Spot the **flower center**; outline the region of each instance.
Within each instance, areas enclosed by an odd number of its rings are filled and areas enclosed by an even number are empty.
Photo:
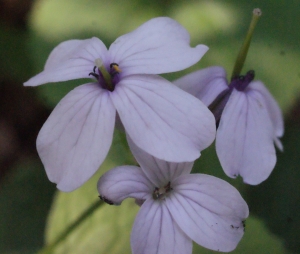
[[[153,192],[152,196],[154,200],[159,200],[157,199],[161,200],[165,199],[166,195],[171,191],[172,191],[172,188],[170,182],[168,182],[165,186],[160,188],[156,187],[155,188]]]
[[[106,69],[103,63],[102,59],[98,58],[95,61],[95,65],[93,69],[93,72],[89,73],[89,75],[93,76],[97,79],[99,83],[102,88],[110,91],[114,91],[115,87],[119,80],[119,75],[118,75],[121,71],[118,64],[116,63],[111,63],[110,66],[109,71]]]
[[[220,93],[216,98],[209,106],[209,108],[214,115],[216,120],[216,126],[218,127],[221,116],[223,111],[232,92],[234,88],[235,89],[239,91],[244,91],[253,79],[255,74],[253,70],[249,70],[243,77],[242,75],[234,77],[229,85],[227,89]]]
[[[242,76],[242,75],[234,77],[231,81],[230,85],[229,86],[230,88],[234,88],[238,90],[239,91],[244,91],[251,81],[254,79],[255,73],[253,70],[251,70],[247,72],[246,75]]]

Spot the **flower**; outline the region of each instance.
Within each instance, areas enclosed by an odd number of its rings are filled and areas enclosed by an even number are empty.
[[[226,79],[226,71],[221,67],[214,66],[192,73],[181,78],[174,82],[177,86],[195,96],[201,100],[211,109],[219,123],[216,138],[216,149],[218,157],[225,173],[230,177],[234,178],[241,174],[245,183],[256,185],[267,179],[272,171],[276,163],[276,154],[274,143],[281,151],[283,148],[279,139],[283,134],[284,130],[282,113],[277,103],[261,81],[253,81],[254,77],[254,72],[250,71],[244,76],[235,77],[228,86]]]
[[[186,68],[197,62],[204,55],[208,48],[203,45],[199,45],[194,48],[189,47],[189,34],[182,26],[172,19],[160,17],[150,20],[132,32],[120,37],[107,49],[100,39],[94,38],[83,40],[70,40],[61,43],[52,51],[45,65],[44,71],[24,83],[25,86],[37,86],[45,83],[63,81],[80,78],[94,78],[95,81],[79,86],[66,95],[58,104],[42,128],[37,139],[37,150],[46,170],[49,179],[57,184],[57,188],[64,191],[72,191],[80,186],[93,175],[105,158],[111,145],[116,116],[119,116],[127,133],[138,146],[147,152],[159,158],[171,161],[191,161],[200,156],[200,151],[212,143],[215,136],[214,118],[204,105],[166,80],[154,74],[176,71]]]
[[[98,181],[98,189],[101,199],[110,204],[119,205],[125,199],[129,197],[136,199],[136,203],[142,205],[135,220],[131,234],[131,245],[133,254],[172,253],[179,254],[192,253],[192,241],[212,250],[228,252],[234,250],[244,233],[245,220],[248,216],[249,212],[247,204],[236,189],[225,181],[209,175],[201,174],[189,174],[194,163],[190,162],[182,163],[173,163],[160,160],[146,153],[140,149],[129,140],[129,144],[133,154],[140,166],[119,166],[105,173]]]

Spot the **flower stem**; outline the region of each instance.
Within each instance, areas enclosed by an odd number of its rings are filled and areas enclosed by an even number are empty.
[[[46,246],[37,253],[40,254],[49,254],[53,252],[55,247],[64,240],[83,222],[98,208],[104,203],[102,201],[101,203],[98,199],[96,202],[92,203],[90,207],[85,210],[76,221],[75,221],[64,231],[57,237],[55,241],[54,241],[50,244]]]
[[[243,44],[240,50],[235,63],[232,74],[231,79],[236,78],[234,77],[239,76],[244,64],[248,51],[253,33],[256,25],[259,19],[262,14],[261,10],[258,8],[257,8],[253,10],[252,20],[251,21],[247,34]]]

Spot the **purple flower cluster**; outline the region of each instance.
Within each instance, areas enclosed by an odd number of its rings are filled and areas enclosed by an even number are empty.
[[[123,126],[131,151],[140,166],[120,166],[110,170],[99,179],[98,188],[101,199],[110,204],[118,205],[128,197],[134,198],[141,207],[133,226],[131,237],[132,252],[136,254],[155,253],[192,253],[192,241],[212,250],[228,252],[234,250],[244,233],[245,220],[249,213],[247,204],[236,189],[225,181],[212,176],[201,174],[191,174],[193,163],[200,155],[201,151],[209,146],[216,138],[216,149],[221,164],[226,174],[231,177],[241,175],[246,183],[259,184],[269,176],[276,162],[275,143],[282,151],[282,146],[278,138],[283,135],[283,121],[279,107],[261,81],[253,81],[255,72],[249,72],[244,76],[235,77],[228,86],[224,69],[220,67],[212,67],[192,73],[172,83],[157,75],[182,70],[198,62],[208,49],[204,44],[191,48],[189,33],[173,19],[163,17],[150,20],[132,32],[120,37],[107,49],[103,42],[97,38],[82,40],[71,40],[61,43],[51,52],[43,71],[26,82],[24,86],[36,86],[46,83],[82,78],[94,79],[93,81],[75,88],[60,101],[42,128],[37,139],[37,149],[50,181],[57,183],[57,188],[63,191],[72,191],[79,187],[95,173],[106,157],[111,145],[115,126]]]

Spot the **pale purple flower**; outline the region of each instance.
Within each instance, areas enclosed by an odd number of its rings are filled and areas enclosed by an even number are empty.
[[[131,149],[140,166],[119,166],[107,172],[99,179],[98,186],[100,198],[109,204],[119,205],[125,199],[130,197],[136,199],[136,203],[141,206],[134,223],[131,235],[132,254],[187,254],[192,253],[192,240],[209,249],[226,252],[233,251],[244,234],[245,221],[249,213],[247,204],[236,189],[225,181],[209,175],[201,174],[189,174],[194,163],[190,162],[182,163],[172,163],[160,160],[142,151],[129,140]]]
[[[121,122],[128,134],[136,144],[147,152],[161,159],[177,162],[192,161],[200,156],[200,151],[212,143],[215,136],[214,118],[204,105],[195,98],[179,89],[171,83],[155,74],[177,71],[188,67],[200,60],[208,48],[203,45],[199,45],[194,48],[189,47],[190,38],[188,33],[180,24],[169,18],[155,18],[145,23],[132,32],[120,37],[107,49],[100,39],[96,38],[84,40],[69,40],[58,45],[51,53],[46,63],[44,71],[27,81],[24,86],[37,86],[45,83],[63,81],[81,78],[96,78],[94,82],[78,86],[63,98],[54,110],[42,128],[37,139],[37,149],[50,180],[56,183],[59,189],[65,191],[71,191],[77,188],[93,175],[105,158],[111,145],[116,116],[120,117]]]
[[[284,129],[282,113],[277,103],[261,81],[253,81],[254,77],[254,72],[250,71],[244,76],[234,78],[228,86],[225,71],[222,67],[215,66],[192,73],[181,78],[174,82],[178,86],[203,101],[213,112],[219,125],[217,130],[216,141],[216,149],[218,157],[225,173],[230,177],[234,178],[241,174],[245,183],[256,185],[267,179],[272,171],[276,163],[276,152],[274,142],[280,151],[283,149],[282,145],[279,139],[283,135]]]

